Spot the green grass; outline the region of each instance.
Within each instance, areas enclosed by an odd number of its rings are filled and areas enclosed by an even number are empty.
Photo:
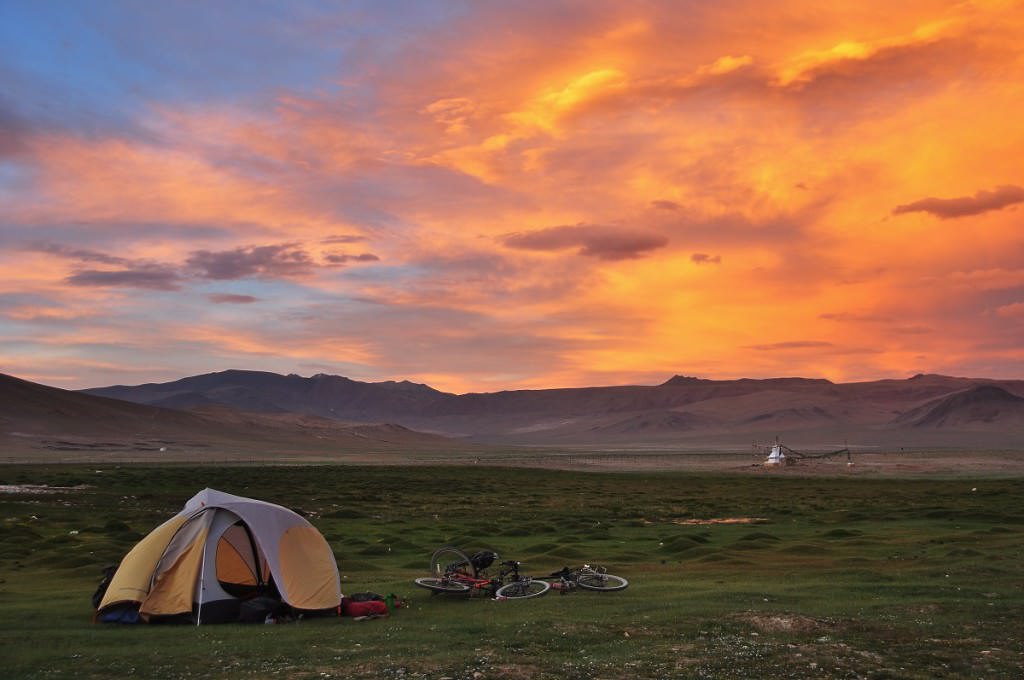
[[[900,479],[671,473],[599,474],[471,467],[120,467],[0,466],[0,484],[44,484],[85,488],[49,495],[0,494],[0,638],[4,677],[208,677],[565,678],[766,677],[851,678],[1020,677],[1024,645],[1024,482],[1014,478]],[[180,509],[186,499],[205,486],[275,502],[302,511],[326,535],[340,563],[343,591],[395,592],[410,605],[384,620],[321,619],[280,626],[106,626],[90,624],[89,598],[104,564],[117,562],[139,538]],[[577,593],[518,602],[433,596],[410,583],[425,572],[431,550],[449,542],[467,549],[492,548],[535,574],[591,560],[632,581],[628,590],[613,594]],[[677,519],[765,517],[759,524],[679,525]]]

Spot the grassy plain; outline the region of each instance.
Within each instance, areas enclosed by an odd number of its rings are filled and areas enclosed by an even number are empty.
[[[1016,476],[895,478],[682,472],[591,473],[482,467],[204,466],[14,466],[0,466],[0,484],[75,487],[55,493],[0,492],[0,638],[4,677],[314,678],[331,677],[442,678],[1020,678],[1024,658],[1024,480]],[[132,545],[205,486],[287,505],[304,513],[324,533],[337,555],[345,591],[395,592],[409,604],[389,618],[363,622],[325,618],[278,626],[104,626],[91,624],[89,598],[104,564],[117,562]],[[519,602],[434,596],[410,583],[425,572],[431,550],[448,542],[469,550],[488,547],[538,573],[584,562],[598,562],[632,581],[628,590],[612,594],[577,593]],[[686,523],[729,518],[758,518],[751,524]]]

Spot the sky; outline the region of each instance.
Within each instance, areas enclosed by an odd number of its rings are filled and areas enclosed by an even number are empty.
[[[1024,3],[999,1],[813,2],[806,0],[545,1],[187,2],[0,0],[0,372],[66,389],[163,381],[231,368],[421,382],[452,393],[659,382],[678,374],[717,379],[799,376],[849,382],[930,374],[1024,379]]]

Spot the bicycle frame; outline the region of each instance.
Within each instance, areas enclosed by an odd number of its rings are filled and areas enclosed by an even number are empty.
[[[492,595],[507,579],[511,582],[520,580],[519,568],[520,564],[518,561],[507,560],[500,563],[501,567],[507,567],[500,570],[498,576],[493,578],[482,578],[477,572],[476,568],[469,565],[475,573],[471,574],[465,570],[466,565],[449,565],[441,579],[466,585],[473,590],[481,590],[490,589]]]
[[[470,557],[454,546],[445,546],[436,550],[431,558],[431,576],[416,578],[414,583],[435,593],[447,593],[471,595],[475,592],[488,591],[494,598],[518,600],[541,596],[551,589],[551,584],[545,580],[520,574],[520,561],[506,560],[498,563],[499,573],[493,577],[485,577],[484,572],[497,560],[497,554],[490,551],[481,551]]]

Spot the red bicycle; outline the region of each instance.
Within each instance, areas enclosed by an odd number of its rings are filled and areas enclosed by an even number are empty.
[[[431,558],[431,576],[416,578],[415,584],[436,593],[471,594],[475,591],[486,591],[495,598],[522,599],[544,595],[552,588],[550,583],[519,574],[519,561],[507,560],[499,563],[501,568],[497,577],[487,577],[484,573],[499,557],[493,551],[480,551],[470,557],[453,546],[445,546],[435,551]]]

